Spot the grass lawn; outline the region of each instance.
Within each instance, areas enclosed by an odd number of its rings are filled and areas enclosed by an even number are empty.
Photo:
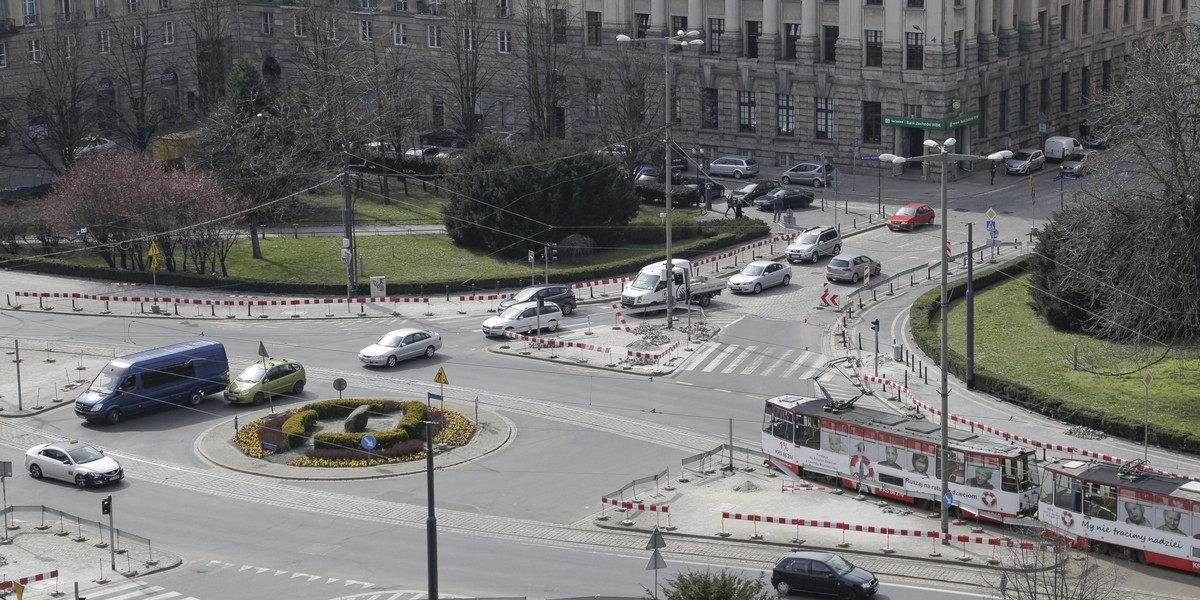
[[[447,202],[446,198],[433,195],[434,189],[415,179],[408,180],[406,195],[404,185],[394,180],[390,184],[389,194],[390,200],[386,205],[380,191],[379,178],[364,174],[363,187],[354,189],[352,197],[356,223],[361,226],[392,225],[442,224],[441,209]],[[344,195],[340,185],[329,185],[316,189],[315,193],[300,195],[300,201],[306,206],[294,220],[285,218],[286,222],[301,225],[319,225],[342,224],[343,218]]]
[[[1051,328],[1029,307],[1028,288],[1030,277],[1026,275],[1008,282],[990,286],[975,295],[975,363],[977,369],[1000,373],[1068,403],[1095,408],[1140,423],[1143,419],[1146,390],[1142,378],[1148,369],[1154,376],[1149,392],[1151,423],[1187,431],[1200,431],[1200,353],[1195,346],[1172,350],[1166,359],[1149,367],[1144,366],[1161,356],[1162,348],[1137,349]],[[966,302],[952,304],[948,317],[950,345],[965,356]],[[1071,368],[1077,344],[1079,371]]]

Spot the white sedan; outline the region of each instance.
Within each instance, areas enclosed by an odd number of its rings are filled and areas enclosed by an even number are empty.
[[[123,471],[119,463],[114,459],[106,456],[101,450],[76,440],[37,445],[29,449],[25,456],[25,466],[32,478],[39,479],[45,477],[71,482],[80,487],[116,482],[123,478]]]
[[[425,330],[412,328],[405,328],[392,331],[386,334],[373,344],[361,350],[359,354],[360,361],[368,365],[394,367],[399,361],[420,356],[432,358],[437,350],[442,347],[442,338],[439,334]]]
[[[731,292],[751,292],[757,294],[766,288],[778,285],[783,286],[789,285],[792,271],[790,265],[768,261],[757,261],[747,264],[741,272],[731,277],[728,281],[728,287]]]

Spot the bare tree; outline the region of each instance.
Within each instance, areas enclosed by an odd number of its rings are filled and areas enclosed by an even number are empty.
[[[532,0],[524,6],[523,28],[520,34],[519,45],[526,64],[522,85],[528,107],[529,132],[531,139],[565,138],[565,111],[571,100],[571,86],[567,76],[579,59],[580,51],[568,43],[568,31],[578,20],[578,14],[573,12],[569,0]]]
[[[1001,549],[1000,566],[995,572],[984,577],[992,597],[1001,600],[1105,600],[1118,597],[1118,575],[1114,566],[1099,555],[1085,550],[1073,550],[1061,543],[1052,543],[1049,538],[1027,536],[1016,539],[1011,546]]]
[[[197,108],[202,116],[206,116],[223,96],[226,77],[225,67],[231,55],[231,38],[236,0],[188,0],[187,10],[189,15],[186,23],[196,44],[193,66],[198,86]]]
[[[627,172],[631,173],[637,165],[648,164],[653,153],[661,150],[664,112],[663,79],[659,57],[645,48],[630,45],[623,48],[618,55],[614,69],[616,74],[615,85],[611,86],[616,96],[607,105],[606,114],[611,116],[601,123],[605,143],[618,144],[624,149],[622,159]]]
[[[150,71],[153,58],[151,46],[161,44],[161,37],[156,29],[151,27],[150,12],[139,11],[131,15],[124,15],[120,19],[108,18],[107,34],[110,51],[99,55],[99,61],[103,71],[114,79],[113,92],[123,103],[114,102],[105,108],[104,120],[135,150],[144,151],[148,148],[160,125],[167,118],[166,107],[154,92],[162,74]]]
[[[495,51],[485,51],[485,46],[493,41],[497,29],[481,14],[484,9],[478,0],[451,0],[443,10],[446,20],[442,32],[444,46],[450,54],[449,61],[436,61],[433,70],[439,76],[437,86],[454,98],[454,121],[468,140],[474,140],[481,132],[482,125],[489,108],[483,101],[483,91],[489,88],[499,71],[493,59]]]

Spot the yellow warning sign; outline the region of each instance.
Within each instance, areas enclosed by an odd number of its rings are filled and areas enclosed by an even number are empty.
[[[449,382],[444,370],[444,368],[439,367],[437,374],[434,379],[435,383],[443,384],[448,386]]]
[[[151,255],[150,268],[152,270],[158,270],[160,265],[158,257]]]
[[[159,255],[161,252],[155,241],[152,241],[151,245],[148,252],[148,256],[153,257]]]

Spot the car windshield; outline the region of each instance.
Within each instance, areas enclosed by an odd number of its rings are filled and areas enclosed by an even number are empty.
[[[837,555],[832,555],[826,564],[838,574],[843,575],[851,572],[854,568],[854,566],[843,558]]]
[[[801,244],[814,244],[818,242],[818,234],[803,234],[798,238],[797,242]]]
[[[256,364],[247,368],[239,375],[235,379],[234,381],[250,383],[255,383],[261,381],[266,371],[262,364]]]
[[[1081,153],[1075,153],[1067,156],[1066,161],[1083,161],[1086,157],[1086,155]]]
[[[644,272],[639,274],[630,287],[634,289],[645,290],[654,290],[658,283],[660,275]]]
[[[741,272],[742,275],[753,276],[758,276],[762,274],[766,266],[760,265],[754,265],[752,264],[745,267]]]
[[[844,259],[834,259],[830,261],[829,265],[835,267],[845,267],[850,265],[849,261]]]
[[[98,374],[89,387],[89,391],[95,392],[99,394],[109,394],[113,392],[125,377],[125,368],[118,368],[107,367]]]
[[[914,216],[916,213],[916,209],[912,207],[903,207],[897,211],[896,216]]]
[[[526,307],[518,306],[511,306],[503,311],[499,316],[505,319],[514,320],[520,317]]]
[[[1027,152],[1016,152],[1012,158],[1017,161],[1023,161],[1031,159],[1031,154]]]
[[[398,347],[401,343],[404,337],[403,335],[398,335],[393,333],[389,333],[380,338],[376,345],[387,347]]]
[[[75,464],[84,464],[98,460],[103,458],[103,454],[96,448],[86,445],[68,451],[68,454]]]
[[[518,301],[526,301],[531,298],[537,293],[538,289],[527,288],[517,293],[513,298],[513,300]]]
[[[750,183],[752,184],[747,184],[739,188],[737,188],[736,192],[741,193],[749,193],[753,192],[757,185],[758,184]]]

